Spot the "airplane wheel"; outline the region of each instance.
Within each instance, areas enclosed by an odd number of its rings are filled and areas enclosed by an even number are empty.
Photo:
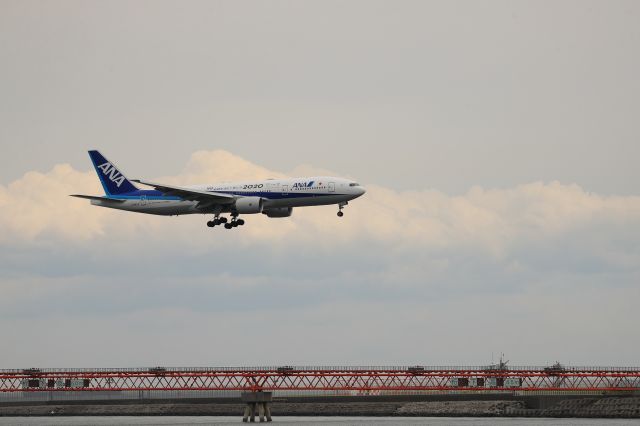
[[[343,217],[344,213],[341,211],[340,210],[337,214],[338,217]]]
[[[215,226],[215,222],[213,221],[208,221],[207,224],[208,227],[213,227]]]
[[[225,217],[221,217],[218,219],[221,224],[227,223],[227,218]]]
[[[232,221],[231,224],[232,227],[237,227],[239,225],[238,222],[239,221]]]
[[[245,221],[242,219],[238,219],[237,222],[237,224],[241,226],[245,224]]]
[[[233,227],[231,223],[225,223],[224,225],[225,229],[231,229]]]

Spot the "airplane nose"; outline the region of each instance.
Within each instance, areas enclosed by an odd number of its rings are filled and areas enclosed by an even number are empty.
[[[361,187],[357,187],[357,195],[360,196],[364,194],[365,192],[366,194],[366,189],[364,187],[360,186]]]

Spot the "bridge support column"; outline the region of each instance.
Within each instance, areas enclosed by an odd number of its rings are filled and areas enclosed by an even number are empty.
[[[270,422],[272,421],[270,407],[270,403],[272,400],[272,392],[260,392],[244,392],[241,396],[242,400],[246,405],[243,418],[243,422],[255,422],[256,413],[258,415],[260,423],[265,421]]]

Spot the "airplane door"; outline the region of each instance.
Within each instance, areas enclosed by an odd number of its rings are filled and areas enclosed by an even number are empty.
[[[288,185],[282,185],[282,195],[287,195],[288,193]]]
[[[140,202],[140,206],[145,206],[147,203],[147,196],[143,195],[142,197],[141,195]]]
[[[331,182],[328,184],[329,188],[329,192],[335,192],[335,183],[333,182]]]

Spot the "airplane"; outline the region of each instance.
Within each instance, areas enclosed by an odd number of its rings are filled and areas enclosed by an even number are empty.
[[[239,218],[239,214],[263,214],[271,218],[291,217],[294,207],[316,206],[338,204],[338,218],[343,216],[343,209],[350,201],[363,195],[366,191],[359,183],[350,180],[336,177],[321,176],[285,179],[273,179],[185,186],[175,186],[141,180],[129,180],[113,163],[108,160],[97,150],[90,150],[89,155],[106,195],[100,196],[74,194],[70,196],[91,200],[92,205],[140,213],[169,216],[191,214],[212,214],[213,218],[206,223],[209,228],[224,224],[225,229],[231,229],[245,224],[244,219]],[[155,189],[139,189],[134,183],[150,187]],[[223,214],[230,214],[230,219],[226,218]]]

